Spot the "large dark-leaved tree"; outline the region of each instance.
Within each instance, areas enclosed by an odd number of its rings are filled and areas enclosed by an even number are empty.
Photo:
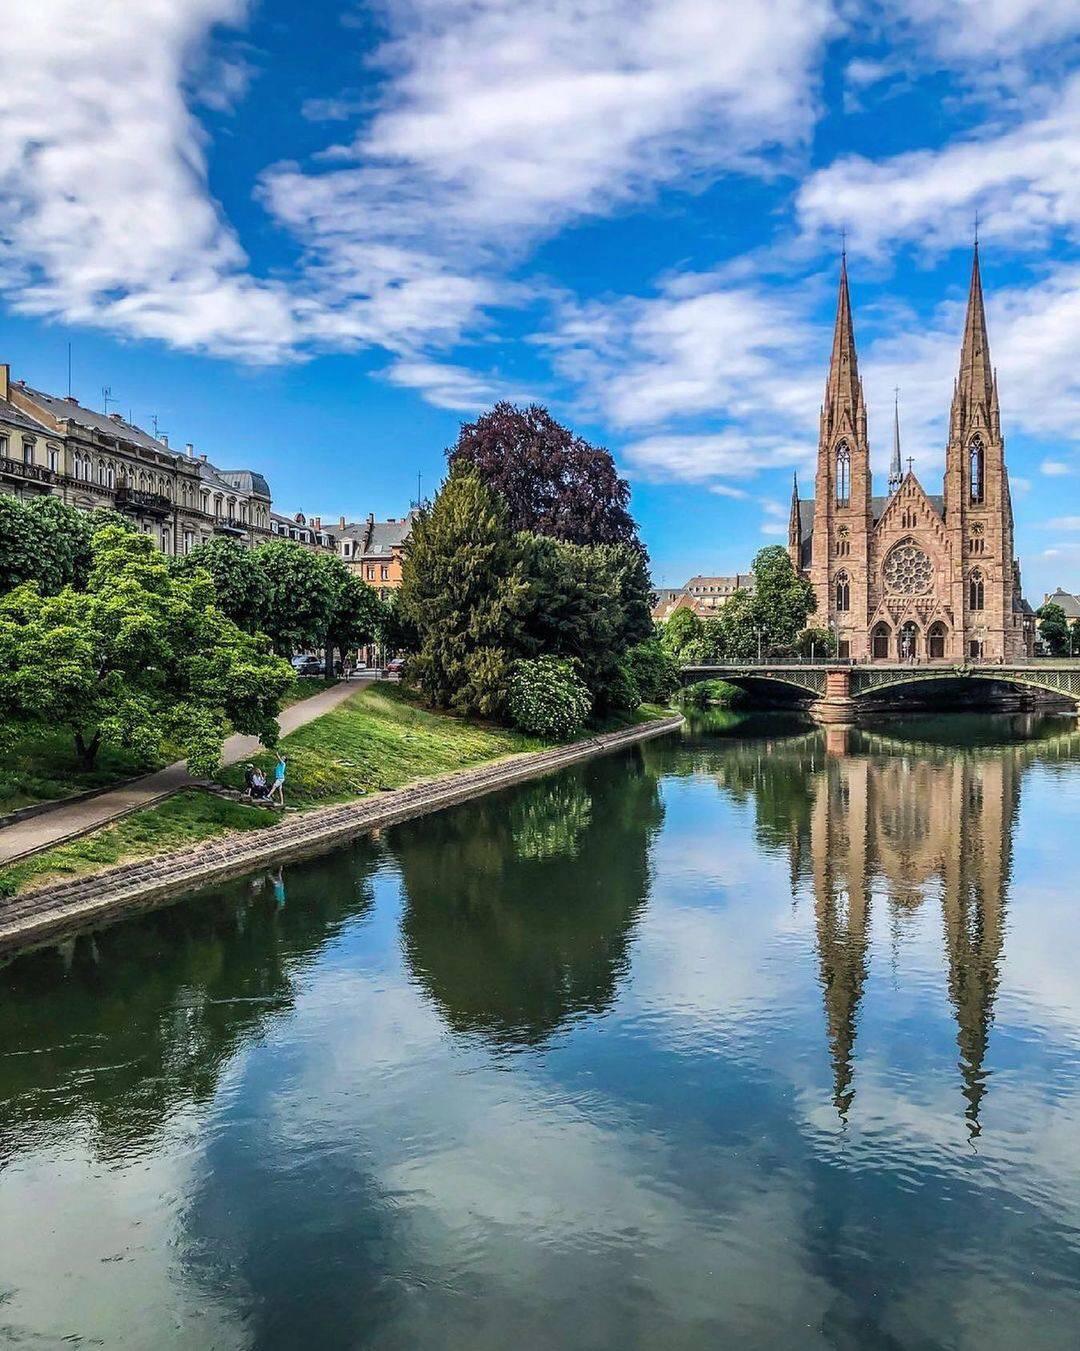
[[[625,545],[642,550],[637,530],[629,511],[630,491],[625,479],[620,478],[609,451],[595,447],[556,421],[544,407],[535,404],[523,409],[503,401],[472,423],[463,424],[456,445],[447,451],[451,469],[469,469],[501,497],[506,506],[511,530],[531,532],[582,545]]]
[[[452,471],[429,510],[421,511],[406,546],[398,604],[402,625],[415,635],[415,650],[407,671],[434,705],[467,714],[498,716],[504,714],[512,663],[522,650],[522,619],[528,596],[520,550],[511,531],[506,506],[476,475],[459,467]]]

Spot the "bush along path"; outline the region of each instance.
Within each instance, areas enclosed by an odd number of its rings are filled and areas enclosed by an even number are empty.
[[[61,805],[48,812],[0,829],[0,867],[86,834],[132,813],[161,801],[195,784],[183,761],[178,761],[160,770],[89,799]],[[279,724],[283,736],[326,714],[357,691],[357,685],[344,683],[323,689],[309,698],[294,703],[280,714]],[[260,750],[257,737],[236,734],[224,743],[222,763],[228,765],[251,758]]]
[[[155,903],[200,886],[324,850],[374,828],[382,828],[559,769],[598,754],[608,753],[678,730],[684,720],[678,715],[661,717],[545,750],[515,755],[355,801],[267,820],[273,823],[254,833],[234,831],[196,846],[134,862],[58,886],[37,888],[0,904],[0,953],[4,954],[118,917],[138,906]]]

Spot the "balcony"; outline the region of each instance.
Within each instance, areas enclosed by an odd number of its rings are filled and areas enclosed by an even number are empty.
[[[138,490],[122,484],[116,489],[116,505],[119,510],[139,514],[149,515],[164,518],[172,515],[174,505],[168,497],[160,493]]]
[[[60,483],[60,476],[53,471],[38,465],[27,464],[23,461],[0,456],[0,473],[31,482],[52,486]]]
[[[214,527],[217,532],[242,538],[247,536],[249,528],[247,523],[235,517],[214,517]]]

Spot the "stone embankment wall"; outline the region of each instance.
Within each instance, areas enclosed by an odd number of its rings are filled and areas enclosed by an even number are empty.
[[[545,751],[519,755],[353,802],[286,816],[278,826],[260,831],[230,834],[184,850],[140,860],[73,881],[32,890],[0,904],[0,953],[4,954],[113,919],[128,912],[208,884],[323,851],[369,831],[422,815],[562,768],[602,753],[609,753],[681,728],[683,718],[672,716]]]

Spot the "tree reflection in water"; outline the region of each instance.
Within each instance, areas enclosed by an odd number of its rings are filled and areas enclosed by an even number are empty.
[[[491,798],[396,829],[387,840],[400,865],[405,899],[402,928],[404,950],[413,977],[432,998],[452,1030],[481,1034],[501,1049],[538,1045],[576,1016],[601,1013],[610,1006],[626,967],[634,925],[648,897],[650,843],[662,824],[662,807],[656,780],[639,752],[595,760],[573,771],[521,787],[510,797]]]

